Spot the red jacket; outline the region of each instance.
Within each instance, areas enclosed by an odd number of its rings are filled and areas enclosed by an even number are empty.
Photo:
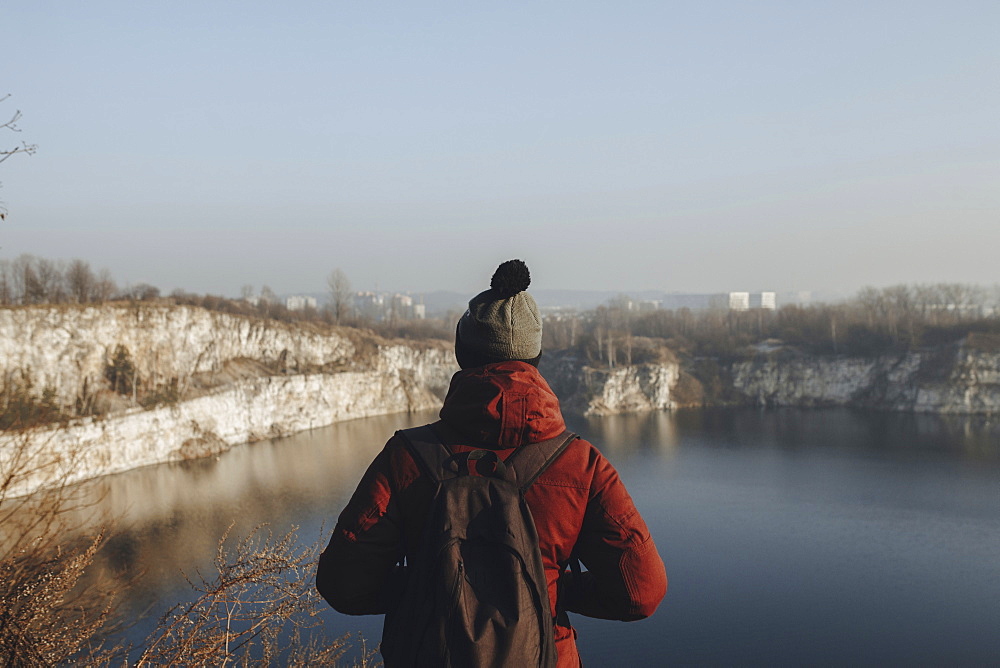
[[[593,445],[581,439],[576,441],[528,488],[525,497],[536,524],[554,619],[558,609],[604,619],[637,620],[651,615],[666,592],[665,568],[644,522],[612,465]],[[348,614],[382,614],[391,608],[400,588],[394,565],[419,547],[422,524],[435,488],[425,479],[401,439],[394,436],[371,464],[338,521],[329,545],[320,558],[316,587],[336,610]],[[555,437],[565,429],[557,398],[535,367],[521,362],[502,362],[456,373],[434,429],[453,452],[486,447],[506,458],[514,449]],[[557,624],[555,634],[560,667],[580,665],[572,629]],[[577,578],[566,569],[574,546],[587,571]]]

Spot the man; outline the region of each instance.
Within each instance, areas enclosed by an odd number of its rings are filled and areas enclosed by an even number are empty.
[[[573,612],[592,617],[628,621],[651,616],[667,590],[665,569],[647,528],[614,468],[592,444],[577,438],[528,488],[524,496],[535,524],[545,574],[559,667],[580,666],[574,633],[564,612]],[[455,348],[461,371],[456,373],[433,431],[453,454],[476,448],[494,450],[503,461],[516,450],[557,437],[566,430],[557,398],[536,368],[541,355],[542,327],[536,304],[526,290],[531,280],[526,266],[519,259],[502,263],[491,280],[491,288],[473,298],[457,326]],[[345,614],[384,614],[393,609],[401,594],[405,575],[395,565],[416,551],[435,486],[422,472],[402,437],[394,436],[372,463],[342,514],[318,565],[317,588],[335,609]],[[575,554],[587,569],[581,573],[566,568]]]

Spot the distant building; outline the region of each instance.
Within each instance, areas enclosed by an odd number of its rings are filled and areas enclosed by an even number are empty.
[[[641,312],[657,311],[660,307],[660,302],[657,300],[641,300],[630,302],[630,310],[635,310]]]
[[[254,295],[246,296],[245,299],[248,303],[256,307],[263,305],[268,305],[277,302],[277,297],[271,290],[261,291],[260,295]]]
[[[383,294],[367,291],[357,292],[354,296],[354,305],[359,311],[377,310],[382,308],[385,302]]]
[[[297,311],[304,310],[307,308],[316,309],[317,305],[317,301],[314,297],[306,296],[291,296],[286,298],[286,308],[291,311]]]
[[[661,301],[648,299],[644,300],[634,300],[625,296],[620,296],[606,302],[612,308],[619,309],[631,312],[645,312],[659,310]],[[556,307],[556,310],[565,310],[565,307]]]
[[[728,306],[729,310],[742,311],[747,311],[750,307],[750,293],[746,292],[730,292],[728,295]]]
[[[690,310],[704,310],[712,308],[726,308],[727,304],[722,301],[724,295],[716,294],[671,293],[665,296],[661,303],[663,308],[673,310],[687,309]]]
[[[424,319],[426,315],[426,306],[422,303],[416,304],[412,296],[400,293],[394,293],[365,291],[354,294],[354,304],[356,311],[363,316],[378,321],[393,319],[407,320],[412,319]]]
[[[758,308],[768,310],[776,310],[776,292],[761,292],[759,293],[750,293],[749,308]]]
[[[776,308],[776,292],[765,292],[753,293],[740,291],[723,293],[668,293],[660,303],[662,308],[674,310],[685,309],[694,311],[714,309],[719,310],[745,311],[754,308],[773,310]]]
[[[384,304],[384,294],[368,291],[362,291],[356,293],[354,296],[355,305],[361,308],[368,306],[380,306]]]

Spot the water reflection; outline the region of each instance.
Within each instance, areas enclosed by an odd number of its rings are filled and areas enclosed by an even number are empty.
[[[783,409],[716,408],[712,409],[679,411],[669,416],[678,438],[688,442],[694,439],[703,444],[725,447],[777,447],[793,450],[806,450],[814,448],[845,448],[875,451],[896,450],[912,453],[927,452],[945,452],[959,454],[967,458],[996,461],[1000,458],[1000,420],[977,416],[958,416],[865,411],[849,409]]]
[[[569,416],[567,420],[568,428],[577,432],[592,442],[608,456],[620,460],[625,460],[638,453],[654,451],[659,456],[670,457],[679,445],[678,423],[675,415],[667,412],[658,411],[629,415],[619,415],[600,417],[579,417]]]
[[[322,525],[331,526],[369,463],[395,430],[435,419],[435,412],[377,417],[341,423],[290,437],[240,446],[214,458],[152,466],[84,483],[85,490],[91,499],[101,499],[94,512],[81,513],[76,522],[82,532],[104,524],[115,528],[87,577],[134,581],[122,600],[125,617],[132,618],[147,611],[154,618],[191,593],[183,574],[208,573],[220,538],[232,524],[234,536],[244,535],[257,524],[270,523],[279,534],[295,524],[304,543],[323,540]],[[132,631],[132,637],[140,638],[152,623],[152,618]]]

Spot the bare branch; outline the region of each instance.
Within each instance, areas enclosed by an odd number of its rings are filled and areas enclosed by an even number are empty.
[[[4,162],[13,155],[20,154],[33,155],[37,149],[37,144],[30,144],[26,142],[22,142],[20,146],[15,146],[9,149],[0,149],[0,163]],[[14,114],[7,122],[0,124],[0,129],[5,129],[19,134],[22,130],[16,125],[21,116],[20,110],[15,110]],[[0,222],[6,219],[7,211],[2,202],[0,202]],[[1,103],[11,96],[7,94],[0,98]]]
[[[16,146],[10,149],[0,149],[0,164],[12,156],[19,153],[24,153],[30,155],[36,151],[38,145],[22,142],[20,146]],[[17,124],[23,113],[19,110],[15,110],[14,114],[7,122],[0,124],[0,129],[5,129],[17,133],[22,132]],[[8,94],[0,98],[0,102],[2,102],[11,96]]]

